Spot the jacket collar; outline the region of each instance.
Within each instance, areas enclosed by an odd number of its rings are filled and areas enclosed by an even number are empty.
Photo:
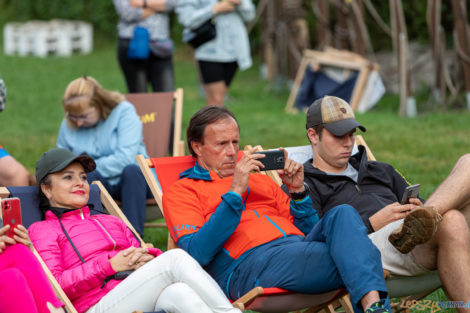
[[[367,165],[367,156],[365,152],[365,147],[359,144],[358,148],[358,152],[350,157],[349,159],[349,163],[357,170],[361,173],[361,169],[365,166]],[[313,158],[311,158],[303,164],[304,168],[304,173],[307,175],[315,176],[319,176],[328,175],[323,171],[313,166],[312,161],[313,163]],[[336,176],[332,176],[330,177],[334,177]]]
[[[74,210],[69,209],[54,207],[49,207],[47,211],[45,216],[46,220],[49,219],[54,219],[56,220],[60,218],[61,219],[77,219],[88,218],[90,215],[90,210],[89,206],[93,206],[90,204],[86,206],[85,206],[80,209],[72,209]]]
[[[211,173],[199,165],[197,161],[196,161],[195,165],[181,173],[180,174],[180,179],[187,178],[198,180],[212,181]]]

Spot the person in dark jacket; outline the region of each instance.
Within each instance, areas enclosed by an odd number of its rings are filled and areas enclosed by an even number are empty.
[[[464,155],[459,159],[451,173],[423,205],[423,200],[419,198],[411,198],[408,204],[400,204],[405,188],[410,184],[390,165],[382,162],[368,161],[364,147],[360,145],[358,154],[351,155],[354,144],[354,134],[357,128],[364,132],[366,128],[356,121],[351,108],[348,103],[337,97],[327,96],[315,101],[308,110],[306,126],[307,134],[314,152],[313,158],[304,164],[304,179],[309,187],[314,209],[319,210],[320,217],[337,205],[348,204],[354,207],[362,218],[370,234],[371,239],[381,252],[384,269],[398,275],[414,276],[430,270],[438,270],[442,281],[451,299],[468,301],[470,297],[470,244],[469,229],[463,212],[470,207],[470,154]]]

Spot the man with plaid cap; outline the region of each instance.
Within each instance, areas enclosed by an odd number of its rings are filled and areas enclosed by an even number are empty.
[[[364,146],[359,146],[359,152],[353,156],[354,134],[357,128],[365,132],[365,127],[355,120],[354,114],[348,103],[338,97],[326,96],[313,102],[308,111],[306,124],[307,134],[313,149],[313,158],[304,164],[304,180],[309,186],[314,209],[319,211],[320,217],[339,204],[349,204],[357,210],[369,232],[369,236],[381,252],[384,269],[398,275],[414,276],[437,268],[441,279],[452,300],[470,301],[470,233],[464,214],[465,210],[470,208],[470,153],[460,158],[449,176],[437,189],[424,204],[421,198],[411,198],[408,204],[399,204],[408,183],[391,165],[367,160]]]
[[[23,165],[22,165],[9,154],[5,148],[0,144],[0,186],[23,186],[28,185],[29,179],[29,174]],[[0,112],[4,110],[5,106],[6,98],[6,87],[2,78],[0,76]]]

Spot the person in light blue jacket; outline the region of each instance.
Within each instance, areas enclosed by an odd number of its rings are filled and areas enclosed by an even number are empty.
[[[215,24],[216,30],[216,37],[195,49],[195,57],[198,63],[206,94],[206,103],[209,105],[223,105],[225,96],[238,67],[242,70],[249,68],[252,64],[248,34],[247,33],[244,23],[252,20],[255,16],[255,7],[251,0],[178,0],[175,11],[177,14],[179,23],[185,27],[184,33],[200,26],[209,19],[212,19]]]
[[[145,218],[146,199],[151,197],[151,193],[139,168],[136,161],[136,155],[140,154],[147,155],[142,133],[142,124],[132,104],[126,100],[122,94],[105,90],[93,77],[84,76],[74,80],[66,87],[62,101],[65,113],[59,132],[57,142],[58,147],[67,149],[78,155],[85,153],[96,161],[96,170],[86,176],[89,182],[98,180],[102,182],[113,198],[121,200],[124,213],[138,232],[142,235]]]

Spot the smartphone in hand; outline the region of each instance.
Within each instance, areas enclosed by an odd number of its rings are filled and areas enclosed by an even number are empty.
[[[6,235],[13,238],[14,234],[14,229],[18,225],[22,224],[21,207],[19,198],[13,197],[15,198],[5,198],[1,200],[1,205],[3,220],[4,225],[10,225],[10,229],[8,231]]]
[[[417,184],[413,185],[407,186],[404,193],[402,197],[401,204],[408,204],[410,198],[417,198],[418,196],[420,185],[421,184]]]
[[[254,152],[254,154],[264,154],[265,156],[264,158],[258,159],[264,166],[264,168],[259,169],[265,171],[279,169],[283,169],[285,160],[284,159],[284,151],[278,150],[265,150],[267,151],[262,151]]]

